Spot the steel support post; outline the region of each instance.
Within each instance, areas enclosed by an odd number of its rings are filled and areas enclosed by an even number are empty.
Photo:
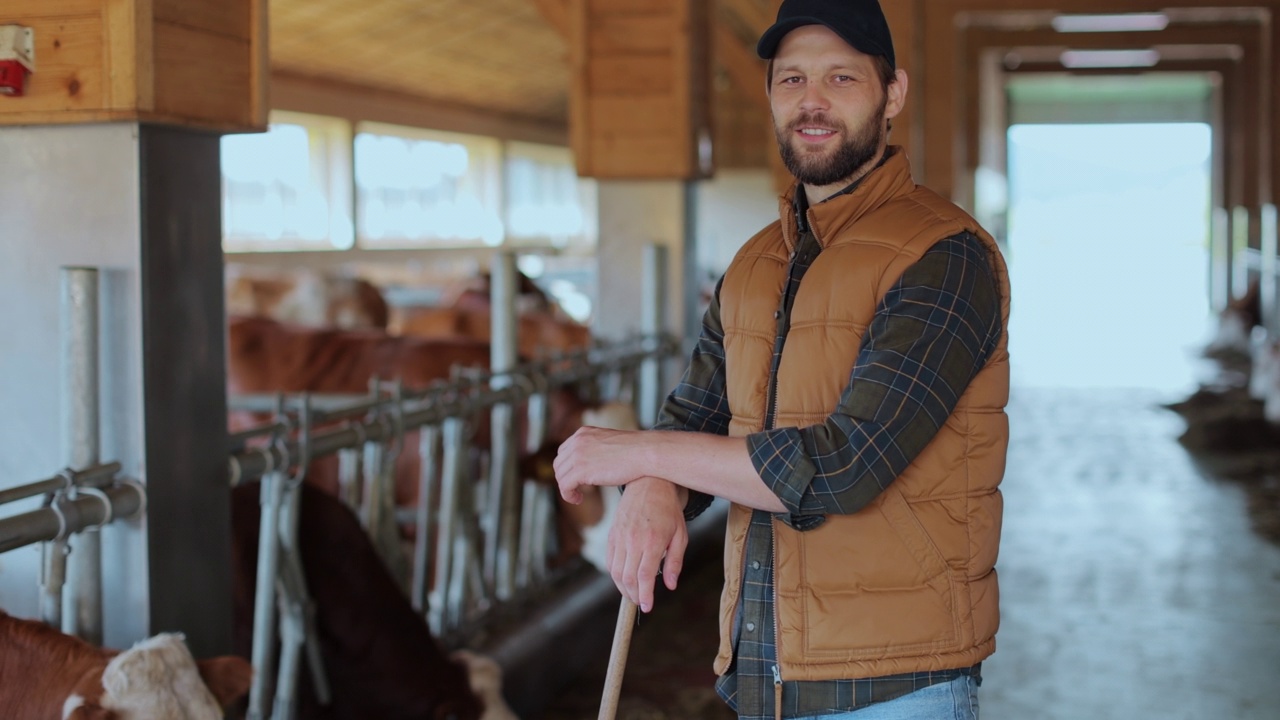
[[[491,411],[492,440],[489,485],[489,505],[485,510],[488,533],[485,551],[486,586],[492,587],[498,600],[510,599],[514,592],[519,536],[519,497],[515,482],[515,450],[520,445],[515,433],[514,408],[510,402],[495,404]],[[516,259],[513,252],[501,252],[494,255],[491,270],[491,370],[495,373],[490,385],[496,389],[511,386],[511,376],[501,374],[515,368],[518,348],[516,306],[517,280]]]
[[[68,468],[78,470],[95,465],[99,462],[99,276],[96,268],[63,268],[61,313],[63,369],[63,434]],[[81,532],[69,557],[69,606],[63,616],[62,629],[95,645],[103,643],[101,535],[96,525]],[[73,499],[78,495],[74,485],[68,496]]]
[[[650,242],[645,248],[643,259],[641,332],[646,336],[656,336],[663,333],[666,313],[668,249],[664,246]],[[639,402],[637,410],[641,427],[651,427],[656,421],[661,402],[661,360],[655,356],[643,361],[639,374]]]

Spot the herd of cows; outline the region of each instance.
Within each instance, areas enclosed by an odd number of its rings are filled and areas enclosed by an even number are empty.
[[[301,673],[295,717],[303,719],[507,720],[515,717],[501,695],[501,670],[493,660],[467,650],[448,651],[409,601],[400,578],[383,562],[355,512],[340,498],[337,457],[314,460],[303,484],[298,536],[301,559],[316,611],[315,624],[332,699],[320,705],[306,672]],[[227,381],[229,394],[292,393],[357,394],[367,392],[372,378],[401,381],[408,390],[450,378],[454,366],[489,367],[489,297],[485,277],[467,284],[437,307],[390,308],[378,288],[366,282],[293,271],[271,274],[228,272]],[[260,512],[258,483],[245,483],[231,490],[235,656],[194,661],[178,635],[159,635],[123,652],[100,649],[32,621],[0,614],[0,718],[65,719],[221,718],[224,708],[243,709],[251,678],[250,658]],[[546,443],[538,452],[524,452],[518,463],[523,477],[554,483],[546,469],[557,445],[585,422],[622,428],[637,427],[631,407],[615,403],[595,407],[567,389],[550,396]],[[564,315],[534,284],[524,279],[518,299],[518,352],[523,359],[585,347],[591,342],[588,329]],[[554,564],[578,555],[599,561],[612,504],[598,495],[582,505],[557,508],[557,557],[548,560]],[[418,453],[401,452],[395,468],[395,505],[411,506],[417,502]],[[263,422],[262,416],[232,412],[227,423],[233,432]],[[477,423],[477,446],[486,444],[484,423]],[[417,447],[408,436],[404,447]]]

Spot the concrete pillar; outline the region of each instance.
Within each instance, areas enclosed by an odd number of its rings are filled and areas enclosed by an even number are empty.
[[[668,330],[684,336],[686,323],[684,312],[685,302],[686,246],[692,246],[691,234],[686,227],[686,209],[690,202],[686,195],[686,182],[676,180],[632,181],[613,180],[598,182],[599,233],[597,298],[593,332],[600,337],[616,339],[641,331],[643,255],[646,244],[655,243],[667,248]]]
[[[114,525],[102,530],[105,645],[120,647],[157,631],[182,630],[196,656],[229,651],[231,620],[228,483],[226,474],[225,375],[218,136],[204,132],[131,123],[18,127],[0,131],[0,234],[7,258],[0,266],[0,326],[8,340],[0,359],[0,486],[16,485],[53,475],[62,467],[60,430],[59,272],[64,265],[100,267],[101,458],[122,461],[125,473],[146,483],[149,497],[146,520]],[[19,616],[35,615],[38,549],[28,548],[0,556],[0,607]]]
[[[100,458],[121,461],[125,473],[147,484],[146,519],[103,529],[104,643],[119,647],[160,631],[182,631],[196,656],[228,652],[231,644],[230,504],[226,457],[225,345],[219,133],[262,130],[266,127],[267,4],[258,0],[117,0],[90,14],[78,3],[9,2],[3,20],[29,26],[35,35],[37,68],[24,95],[0,102],[0,178],[0,327],[8,340],[0,356],[0,488],[45,478],[61,470],[58,309],[61,266],[100,268]],[[0,556],[0,608],[31,617],[36,583],[34,549]],[[91,47],[102,52],[67,52],[67,47]]]

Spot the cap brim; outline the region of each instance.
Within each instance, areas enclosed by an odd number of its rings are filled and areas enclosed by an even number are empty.
[[[863,53],[870,55],[889,56],[889,51],[862,37],[852,38],[848,37],[819,18],[807,16],[789,18],[776,23],[764,32],[758,42],[756,50],[759,57],[763,59],[770,59],[774,57],[782,40],[789,32],[803,26],[812,25],[822,25],[829,28],[851,46]]]
[[[776,23],[765,31],[758,42],[756,50],[759,57],[763,59],[769,59],[773,58],[784,36],[796,28],[808,25],[821,25],[828,26],[821,20],[814,17],[793,17]]]

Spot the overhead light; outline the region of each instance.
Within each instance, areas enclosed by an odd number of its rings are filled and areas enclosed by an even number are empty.
[[[1162,31],[1169,25],[1169,17],[1163,13],[1132,13],[1130,14],[1067,15],[1059,15],[1052,20],[1052,26],[1056,31],[1065,33],[1082,32]]]
[[[1105,68],[1133,68],[1154,67],[1160,60],[1160,52],[1151,48],[1143,50],[1065,50],[1060,56],[1060,61],[1063,66],[1069,69]]]

